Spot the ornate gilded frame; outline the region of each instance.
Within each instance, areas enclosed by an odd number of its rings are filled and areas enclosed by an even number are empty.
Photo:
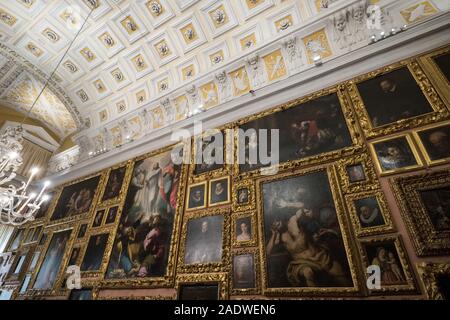
[[[366,152],[349,157],[345,158],[340,161],[337,166],[341,184],[344,193],[352,194],[356,192],[360,192],[368,190],[374,190],[378,188],[378,182],[373,162],[367,152]],[[362,165],[366,179],[361,181],[351,182],[348,175],[347,171],[347,167],[353,166],[356,165]]]
[[[426,295],[429,300],[443,300],[445,299],[440,290],[438,282],[438,276],[443,275],[450,276],[450,263],[430,263],[422,262],[417,265],[418,272],[424,288]]]
[[[244,212],[234,213],[232,215],[232,221],[231,228],[232,236],[231,241],[232,247],[247,247],[256,246],[258,238],[257,233],[258,233],[256,219],[256,212],[252,211],[248,212]],[[237,241],[237,239],[236,224],[238,220],[245,217],[249,217],[251,220],[251,224],[252,236],[251,240],[247,241]]]
[[[129,160],[118,164],[106,170],[105,176],[104,180],[105,180],[98,198],[97,206],[106,207],[115,204],[120,203],[125,196],[126,190],[127,185],[128,187],[127,179],[128,175],[127,173],[130,169],[133,160]],[[125,172],[120,191],[118,196],[114,198],[102,201],[107,185],[111,172],[122,167],[125,167]]]
[[[348,93],[353,103],[355,110],[358,115],[361,128],[366,137],[370,139],[379,137],[413,128],[448,118],[450,114],[444,103],[439,96],[417,61],[414,59],[408,59],[390,65],[357,77],[351,80],[346,83]],[[403,68],[406,67],[410,72],[434,111],[420,116],[401,120],[392,123],[377,127],[373,127],[362,98],[357,87],[359,83],[369,80],[381,75],[387,74],[393,71]]]
[[[231,270],[231,274],[229,278],[229,286],[231,295],[243,295],[260,294],[261,292],[259,267],[260,265],[259,253],[258,248],[246,248],[244,249],[238,249],[232,251],[231,263],[232,265]],[[253,288],[242,289],[234,287],[234,257],[241,255],[246,255],[244,254],[249,254],[253,256],[254,268],[254,275],[255,287]]]
[[[276,295],[292,295],[297,296],[301,295],[314,296],[334,295],[343,296],[356,296],[361,294],[360,285],[360,280],[358,277],[359,265],[355,255],[355,248],[352,247],[352,240],[350,231],[348,227],[349,223],[345,211],[344,200],[339,185],[336,171],[332,165],[321,165],[321,166],[305,169],[288,171],[272,177],[265,177],[257,180],[257,206],[260,241],[259,244],[260,256],[262,261],[261,266],[262,290],[263,294],[271,296]],[[335,206],[340,229],[350,272],[353,283],[353,287],[316,287],[312,288],[306,287],[294,287],[274,288],[268,287],[268,277],[266,269],[267,265],[266,250],[266,245],[264,242],[265,229],[264,231],[264,212],[263,205],[262,184],[268,182],[272,182],[301,176],[314,173],[325,171],[328,177],[328,180]]]
[[[251,178],[247,180],[235,181],[232,184],[232,212],[254,210],[256,207],[256,202],[255,187],[254,182]],[[238,199],[238,191],[242,189],[248,189],[248,202],[239,204]]]
[[[105,277],[106,272],[103,273],[103,279],[98,285],[100,289],[109,288],[107,289],[126,288],[163,288],[173,286],[175,280],[176,268],[176,257],[179,250],[179,236],[184,209],[185,202],[183,197],[188,179],[188,165],[181,165],[181,170],[175,214],[172,233],[170,241],[169,252],[165,276],[157,277],[136,278],[110,279]],[[126,189],[125,195],[119,205],[118,217],[115,223],[107,226],[107,228],[111,228],[111,237],[115,239],[120,222],[120,218],[123,213],[123,208],[131,179],[134,169],[136,163],[142,160],[160,155],[170,151],[177,145],[171,145],[140,156],[133,160],[127,172]],[[105,270],[107,270],[113,247],[115,241],[111,241],[111,245],[108,244],[104,254],[108,259]],[[206,194],[205,199],[206,202]]]
[[[424,157],[426,161],[427,165],[431,166],[435,165],[439,165],[450,161],[450,156],[446,158],[435,160],[431,160],[429,155],[420,137],[419,133],[433,129],[437,128],[442,127],[450,126],[450,121],[446,121],[444,122],[438,123],[422,128],[413,131],[413,135],[421,152]]]
[[[450,186],[450,174],[447,170],[432,173],[428,173],[412,176],[402,177],[390,180],[396,198],[401,210],[401,214],[407,228],[415,249],[418,256],[444,255],[450,253],[450,233],[447,231],[436,231],[426,211],[427,210],[419,194],[420,191]]]
[[[419,169],[423,167],[423,162],[421,157],[415,144],[414,143],[413,139],[410,134],[406,133],[404,134],[398,134],[385,138],[374,140],[369,143],[369,148],[373,159],[376,164],[377,172],[382,176],[401,173]],[[417,164],[397,169],[383,170],[377,155],[375,145],[379,143],[384,142],[391,140],[397,139],[400,138],[405,138]]]
[[[17,252],[7,275],[4,282],[7,285],[11,285],[21,283],[24,277],[27,272],[30,261],[30,257],[33,252],[33,248],[29,247],[21,247]],[[18,273],[14,273],[15,270],[22,256],[24,258],[22,262],[21,268]]]
[[[397,252],[398,257],[402,266],[402,269],[406,279],[406,284],[397,285],[381,286],[381,289],[367,289],[371,295],[382,294],[387,294],[417,293],[417,289],[415,280],[413,274],[412,268],[408,258],[407,253],[401,240],[400,235],[392,235],[390,236],[386,236],[368,239],[360,240],[358,244],[359,244],[359,250],[363,261],[364,269],[366,269],[371,263],[368,259],[367,254],[365,248],[365,244],[369,244],[371,245],[379,243],[393,242]]]
[[[392,221],[389,207],[386,199],[383,192],[380,190],[375,190],[373,191],[366,191],[358,193],[351,194],[345,195],[346,202],[348,206],[353,227],[358,237],[387,233],[395,231],[395,228]],[[370,198],[368,197],[373,197],[377,200],[379,207],[381,210],[381,214],[384,220],[385,224],[383,225],[371,227],[362,227],[357,215],[357,211],[355,206],[354,201],[366,198]]]
[[[242,180],[249,178],[261,176],[261,170],[270,172],[272,168],[281,171],[288,169],[292,169],[321,164],[355,154],[358,150],[362,149],[363,141],[357,125],[357,122],[352,110],[350,100],[348,96],[344,85],[341,84],[336,86],[313,93],[302,98],[296,99],[271,109],[241,119],[235,122],[234,162],[233,169],[234,175],[237,179]],[[239,166],[239,142],[238,129],[243,125],[249,122],[289,109],[330,94],[337,94],[340,104],[342,113],[347,125],[348,130],[352,141],[352,145],[348,147],[295,160],[291,160],[269,167],[261,168],[251,171],[241,173]]]
[[[207,181],[203,181],[205,182],[201,182],[193,184],[189,184],[185,196],[185,211],[187,212],[201,210],[206,208],[207,206],[209,195],[208,185]],[[202,206],[191,208],[189,208],[190,193],[192,188],[196,187],[201,185],[204,185],[204,191],[205,189],[204,198],[204,202]]]
[[[228,176],[220,177],[209,180],[208,185],[208,207],[212,207],[225,205],[230,203],[231,199],[231,179],[229,175]],[[221,181],[222,180],[226,180],[227,182],[227,198],[225,201],[214,203],[212,203],[212,183],[217,181]]]
[[[177,291],[177,299],[180,300],[181,287],[182,285],[209,284],[216,284],[217,282],[219,288],[218,297],[219,300],[227,300],[229,296],[228,287],[228,272],[222,272],[220,273],[213,273],[191,274],[185,274],[177,275],[175,286]]]
[[[228,271],[229,267],[230,245],[230,220],[231,220],[229,207],[220,207],[206,211],[194,212],[189,214],[185,214],[183,221],[183,226],[181,230],[181,236],[180,240],[181,242],[178,257],[178,263],[177,267],[178,273],[193,273],[216,272]],[[220,215],[224,216],[222,231],[222,257],[220,262],[197,264],[185,264],[184,259],[185,258],[187,234],[188,224],[189,220],[193,220],[205,217],[221,216]]]
[[[80,254],[81,257],[79,266],[81,267],[83,261],[87,250],[89,241],[90,241],[91,237],[102,234],[108,234],[107,242],[105,249],[103,253],[102,261],[99,270],[81,271],[82,278],[89,278],[87,279],[97,278],[101,279],[106,271],[110,257],[106,253],[111,251],[114,242],[114,238],[111,225],[107,227],[103,227],[92,229],[90,231]]]

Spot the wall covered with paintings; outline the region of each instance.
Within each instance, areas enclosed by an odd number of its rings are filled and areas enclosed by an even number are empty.
[[[209,161],[195,165],[174,164],[171,145],[56,188],[50,203],[27,228],[17,230],[2,257],[0,285],[17,299],[147,299],[323,297],[374,298],[448,298],[450,271],[450,47],[445,47],[382,68],[222,127],[215,134],[205,133],[206,140],[192,139],[192,159],[212,141],[223,138],[223,148],[211,156],[231,160],[219,166]],[[257,134],[239,140],[238,129],[280,129],[279,166],[267,167],[262,156],[251,160],[251,150],[259,147]],[[83,289],[66,290],[67,266],[80,266]],[[381,286],[368,288],[366,271],[369,265],[378,265],[381,271]]]

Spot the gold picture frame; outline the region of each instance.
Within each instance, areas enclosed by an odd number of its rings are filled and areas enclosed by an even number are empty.
[[[419,64],[413,59],[408,59],[390,65],[354,78],[346,83],[347,91],[357,114],[358,114],[360,126],[366,138],[370,139],[395,133],[445,119],[450,115],[449,111],[435,90],[430,81],[427,77]],[[362,98],[357,87],[358,84],[367,80],[370,80],[378,76],[387,74],[400,69],[407,68],[421,90],[423,94],[433,110],[432,112],[406,119],[401,120],[377,127],[373,126],[368,113],[366,109]]]
[[[430,154],[425,145],[422,138],[421,138],[420,134],[426,131],[427,131],[440,128],[449,127],[450,129],[450,121],[446,121],[444,122],[438,123],[422,128],[413,131],[413,135],[421,152],[423,155],[428,166],[440,165],[446,163],[450,161],[450,153],[449,151],[449,156],[442,158],[434,160],[432,159],[431,158]],[[447,138],[450,139],[450,137]],[[446,138],[441,138],[444,139]]]
[[[107,235],[105,247],[101,261],[99,269],[86,271],[81,270],[81,274],[82,278],[89,278],[87,279],[97,278],[101,279],[106,271],[109,261],[110,257],[106,253],[110,252],[113,246],[115,238],[113,237],[112,227],[105,227],[101,228],[98,228],[89,232],[89,235],[83,245],[83,250],[80,255],[81,256],[80,263],[80,269],[84,260],[87,252],[89,243],[91,238],[100,235],[108,234]]]
[[[231,241],[232,247],[249,247],[256,246],[258,238],[257,233],[256,212],[241,212],[237,213],[232,213],[232,223],[231,227],[232,235]],[[250,220],[251,237],[250,240],[246,240],[240,241],[237,240],[237,224],[239,220],[244,218],[249,218]]]
[[[208,184],[208,206],[211,207],[219,206],[229,204],[231,200],[231,194],[230,196],[231,190],[231,180],[230,176],[224,176],[226,177],[221,177],[213,179],[210,180]],[[226,180],[227,188],[226,186],[227,197],[224,201],[220,201],[215,203],[213,203],[213,199],[212,193],[213,191],[213,187],[212,187],[215,182],[224,181],[222,180]]]
[[[334,167],[330,165],[322,165],[312,168],[288,171],[272,177],[265,177],[257,180],[257,205],[259,232],[260,238],[259,247],[261,262],[262,294],[269,296],[333,296],[356,296],[361,295],[361,283],[358,276],[359,268],[359,264],[355,257],[356,248],[352,247],[351,234],[348,227],[349,223],[346,216],[344,202]],[[353,286],[345,287],[269,287],[268,282],[268,273],[266,270],[267,265],[265,237],[264,215],[262,189],[262,184],[266,182],[273,182],[286,179],[298,177],[319,172],[325,172],[327,176],[332,197],[334,202],[338,223],[341,231],[343,244],[350,274]]]
[[[180,300],[181,296],[181,288],[183,285],[214,284],[218,283],[218,300],[226,300],[229,298],[228,283],[228,272],[220,272],[218,273],[186,274],[178,275],[176,279],[175,286],[177,293],[177,299]]]
[[[187,189],[185,203],[185,210],[186,212],[199,210],[204,209],[207,207],[208,189],[208,185],[206,181],[197,183],[193,184],[190,184]],[[191,189],[203,185],[204,187],[204,200],[202,205],[197,207],[189,207],[190,196],[191,190]]]
[[[254,210],[256,206],[255,185],[252,179],[247,179],[249,180],[236,181],[232,183],[232,211],[235,212]],[[248,190],[247,191],[247,201],[240,203],[239,198],[239,191],[244,189]]]
[[[450,276],[450,263],[431,263],[423,262],[418,264],[417,265],[418,273],[425,291],[428,300],[444,300],[449,297],[444,296],[439,287],[439,276]]]
[[[434,212],[435,216],[433,219],[428,212],[428,209],[420,192],[429,192],[436,189],[446,188],[450,187],[450,174],[447,170],[391,179],[390,181],[394,194],[399,205],[402,217],[408,229],[409,235],[418,256],[444,255],[450,253],[450,235],[446,227],[439,231],[434,225],[439,223],[438,211]],[[433,199],[432,202],[438,205],[438,199]]]
[[[359,242],[359,250],[363,261],[364,269],[365,271],[369,265],[376,265],[375,261],[369,261],[367,250],[368,246],[381,246],[389,243],[392,248],[395,248],[399,262],[402,268],[404,278],[404,283],[385,285],[383,285],[383,270],[381,270],[381,288],[377,289],[367,289],[371,295],[390,294],[417,293],[417,289],[411,266],[406,251],[399,235],[394,235],[390,236],[386,236],[361,240]]]
[[[118,164],[106,170],[105,177],[105,181],[100,194],[99,194],[97,206],[101,206],[104,207],[112,205],[118,203],[120,203],[125,195],[126,189],[128,185],[127,177],[130,177],[127,173],[130,169],[131,163],[132,165],[132,160],[128,160],[128,161]],[[106,191],[107,186],[112,172],[121,168],[125,168],[124,176],[122,182],[119,193],[119,195],[113,198],[109,199],[103,201],[104,194]]]
[[[367,152],[366,152],[349,157],[345,158],[340,161],[337,166],[342,188],[345,194],[352,194],[356,192],[359,192],[378,189],[379,185],[373,162]],[[362,169],[366,179],[355,181],[351,181],[349,176],[348,169],[354,166],[360,166]]]
[[[392,136],[372,141],[369,144],[370,151],[373,159],[376,164],[377,172],[382,176],[401,173],[419,169],[423,167],[423,162],[416,147],[412,138],[410,134],[404,133],[406,134],[399,134]],[[403,137],[406,141],[408,146],[416,163],[399,168],[384,170],[377,154],[376,148],[375,144],[384,143],[398,139],[402,139]]]
[[[259,268],[260,264],[259,253],[258,248],[247,248],[241,249],[233,250],[232,254],[231,263],[232,263],[231,274],[229,281],[230,293],[232,295],[256,295],[261,293]],[[238,256],[242,256],[243,255],[251,255],[253,258],[253,262],[254,288],[236,288],[235,285],[234,278],[236,270],[235,269],[234,258]]]
[[[181,231],[180,244],[180,248],[178,256],[178,263],[177,267],[178,273],[192,273],[215,272],[220,272],[227,271],[229,267],[230,237],[230,223],[231,219],[230,214],[230,208],[225,207],[205,211],[195,212],[185,215]],[[217,217],[219,216],[223,216],[222,233],[221,259],[217,262],[199,263],[185,264],[186,245],[187,243],[189,221],[204,218],[213,217]]]
[[[358,237],[392,232],[396,231],[392,221],[389,207],[386,199],[383,192],[380,190],[375,190],[373,191],[366,191],[358,193],[346,195],[345,198],[349,209],[353,227]],[[371,198],[375,198],[384,224],[377,225],[364,227],[362,225],[355,205],[355,201],[367,199]]]

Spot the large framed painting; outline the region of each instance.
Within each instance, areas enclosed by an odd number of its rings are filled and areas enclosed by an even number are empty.
[[[52,214],[51,221],[54,221],[67,218],[73,218],[85,214],[90,213],[96,198],[98,187],[101,179],[101,175],[98,175],[64,187],[60,195]]]
[[[127,165],[122,165],[112,169],[109,173],[108,177],[103,193],[101,197],[101,202],[103,203],[108,202],[112,202],[118,198],[121,193],[123,184],[127,170]]]
[[[278,157],[281,164],[287,162],[314,158],[318,163],[327,157],[322,156],[330,152],[329,156],[337,156],[336,150],[348,149],[357,144],[358,139],[355,134],[354,121],[345,96],[339,89],[324,90],[308,97],[291,102],[269,111],[239,121],[238,154],[238,167],[241,174],[272,165],[260,157],[260,151],[267,150],[267,154],[271,157],[275,155],[276,150],[271,150],[272,143],[270,130],[278,130],[279,140]],[[265,138],[260,135],[267,130],[267,148],[261,148],[259,141]],[[338,154],[342,156],[343,152]],[[320,153],[321,157],[317,157]]]
[[[178,233],[180,214],[177,210],[180,203],[179,191],[184,182],[185,173],[183,167],[173,163],[170,148],[165,149],[145,156],[135,162],[122,213],[118,223],[118,228],[115,238],[106,274],[106,278],[111,286],[130,285],[134,279],[137,286],[146,283],[155,286],[168,284],[174,272],[174,256],[177,248],[173,235]]]
[[[427,162],[427,164],[432,165],[441,164],[450,161],[450,122],[447,122],[443,124],[436,124],[430,127],[415,131],[414,134],[421,150]]]
[[[310,171],[300,172],[296,175],[282,174],[277,177],[263,178],[258,185],[261,209],[260,225],[263,242],[261,249],[261,256],[264,263],[263,278],[264,292],[268,293],[287,294],[303,293],[320,294],[328,293],[339,294],[349,294],[358,292],[358,286],[355,274],[355,263],[349,243],[348,232],[345,228],[343,208],[334,170],[321,168]]]
[[[51,191],[47,193],[48,197],[48,200],[43,202],[40,208],[35,215],[35,220],[37,220],[45,217],[47,214],[49,210],[52,203],[53,203],[56,192],[55,191]]]
[[[447,118],[449,114],[448,110],[425,75],[419,64],[414,60],[406,60],[358,77],[348,83],[348,90],[360,120],[361,127],[368,138],[373,138],[404,130],[408,128],[414,128],[438,120]]]
[[[401,208],[402,216],[408,228],[408,230],[418,256],[422,256],[445,255],[450,253],[450,174],[447,170],[432,173],[403,177],[392,180],[392,185],[394,189],[394,193]]]
[[[92,235],[89,240],[80,268],[81,271],[101,271],[102,264],[107,244],[108,243],[109,233],[102,233],[100,234]]]
[[[53,288],[57,280],[61,268],[64,264],[63,258],[65,257],[67,248],[72,234],[72,229],[71,229],[54,232],[48,245],[43,259],[39,266],[39,270],[33,283],[33,290],[49,290]]]

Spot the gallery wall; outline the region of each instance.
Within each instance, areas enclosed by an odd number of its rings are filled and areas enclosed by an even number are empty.
[[[14,299],[115,299],[264,298],[344,297],[349,298],[444,298],[447,294],[439,282],[450,274],[450,172],[450,116],[450,47],[446,47],[381,68],[356,78],[218,128],[217,132],[204,133],[204,137],[224,138],[223,157],[246,160],[243,164],[214,165],[207,161],[197,165],[177,165],[171,158],[172,145],[53,189],[52,199],[33,223],[15,233],[7,247],[9,268],[3,269],[2,290],[11,292]],[[280,165],[268,168],[258,159],[251,161],[248,152],[258,147],[254,136],[249,135],[241,149],[238,137],[231,135],[240,129],[280,129]],[[80,266],[83,290],[68,290],[66,270],[69,265]],[[366,287],[368,265],[378,265],[381,271],[381,288]],[[192,160],[204,145],[194,137],[190,143]]]

